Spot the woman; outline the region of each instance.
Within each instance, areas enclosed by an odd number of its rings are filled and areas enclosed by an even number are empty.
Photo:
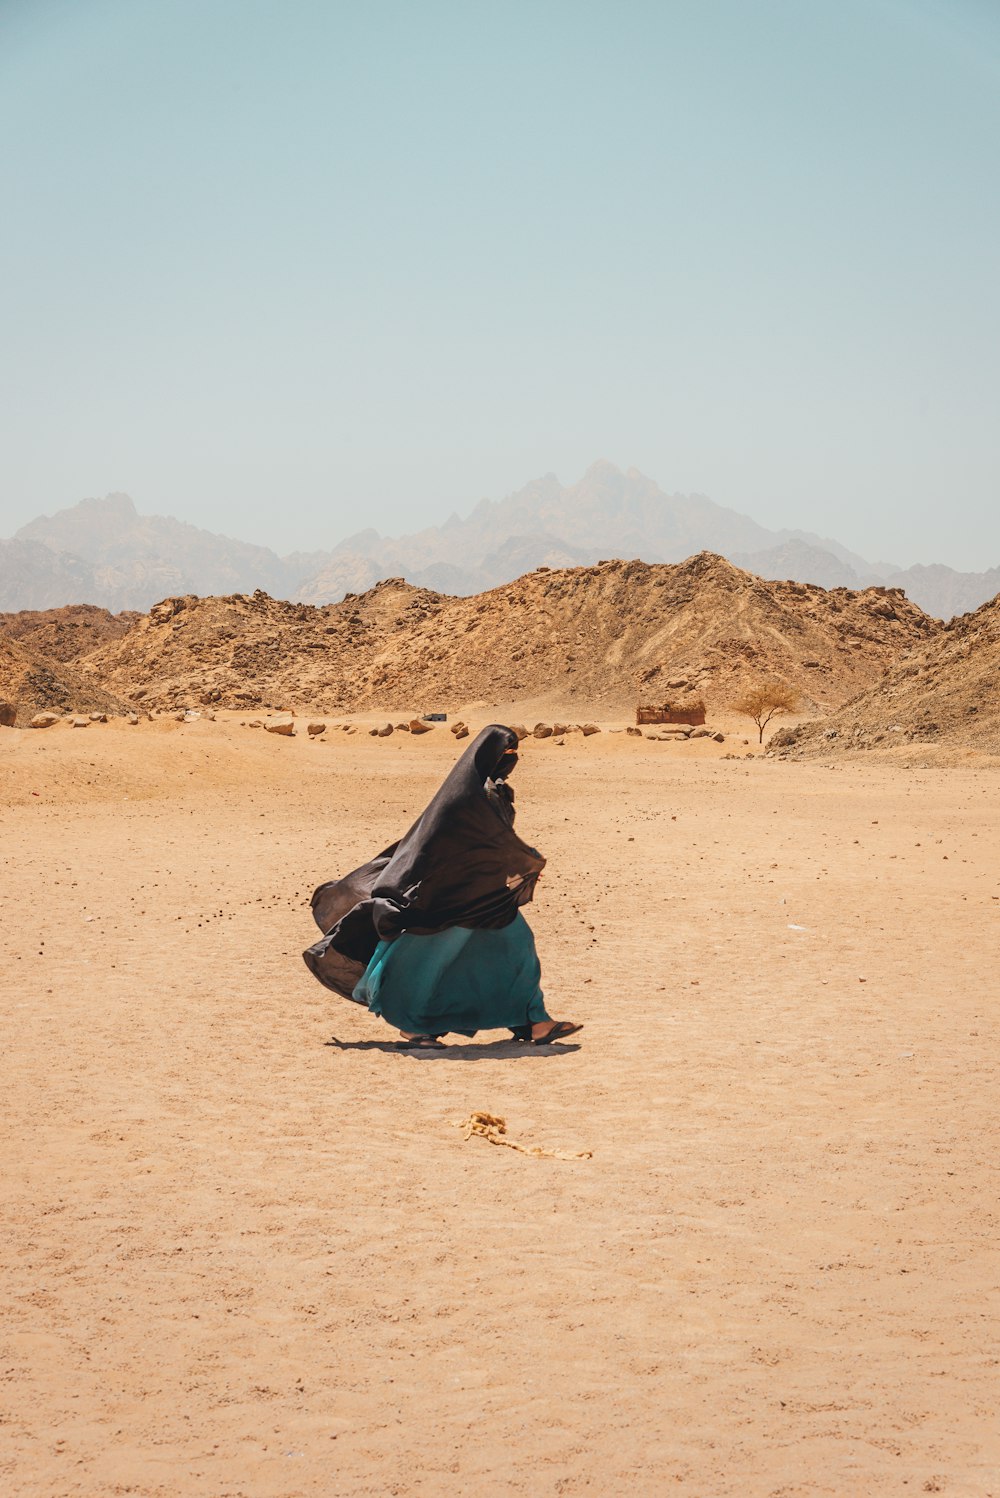
[[[325,986],[362,1004],[394,1025],[410,1047],[439,1047],[442,1035],[451,1031],[470,1036],[480,1029],[511,1028],[516,1039],[542,1045],[575,1033],[582,1025],[553,1021],[545,1011],[533,936],[519,908],[530,901],[545,860],[513,833],[514,805],[508,779],[517,762],[517,735],[507,727],[492,724],[481,732],[458,761],[424,812],[402,840],[342,879],[318,887],[311,906],[324,937],[302,955],[310,969]]]

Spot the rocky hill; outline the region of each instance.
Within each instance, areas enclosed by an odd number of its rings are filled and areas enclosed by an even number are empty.
[[[228,707],[303,706],[333,713],[395,707],[451,709],[472,701],[542,703],[632,713],[638,698],[654,701],[690,691],[721,707],[747,682],[775,676],[799,689],[807,709],[828,710],[872,683],[891,659],[932,634],[936,626],[900,593],[878,588],[856,593],[785,582],[764,582],[708,552],[677,565],[616,562],[554,571],[542,568],[489,592],[469,598],[447,597],[394,579],[325,608],[277,601],[264,594],[165,599],[123,636],[81,658],[81,668],[117,694],[156,707],[208,702]]]
[[[970,614],[957,618],[892,664],[875,687],[846,702],[831,718],[779,731],[771,741],[772,750],[797,756],[837,755],[872,749],[884,750],[906,745],[936,745],[1000,755],[1000,595]]]
[[[78,667],[40,654],[11,638],[0,627],[0,702],[15,707],[17,724],[23,727],[35,713],[47,709],[63,712],[123,712],[128,705],[112,692],[105,690],[100,681]]]
[[[144,616],[137,611],[114,614],[103,608],[82,604],[50,609],[0,614],[0,638],[17,641],[21,645],[54,661],[77,662],[101,646],[122,637]]]

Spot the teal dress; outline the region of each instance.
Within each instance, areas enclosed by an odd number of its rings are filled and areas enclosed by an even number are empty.
[[[531,929],[519,911],[511,923],[497,930],[454,926],[432,935],[404,934],[378,945],[352,996],[399,1030],[418,1035],[441,1035],[451,1032],[472,1036],[480,1029],[512,1028],[548,1020],[540,984],[540,966]]]

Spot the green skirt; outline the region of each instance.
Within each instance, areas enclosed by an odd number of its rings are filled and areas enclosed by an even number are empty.
[[[540,967],[531,930],[520,912],[509,926],[494,930],[453,927],[427,937],[405,933],[391,941],[380,942],[354,991],[354,997],[395,1027],[408,1033],[440,1035],[451,1031],[471,1036],[481,1029],[512,1028],[548,1019],[540,985]]]

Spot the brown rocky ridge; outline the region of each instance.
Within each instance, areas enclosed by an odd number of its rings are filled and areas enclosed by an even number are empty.
[[[0,637],[16,641],[37,654],[62,662],[74,662],[82,659],[100,646],[122,637],[144,616],[140,612],[126,611],[116,614],[92,604],[78,604],[41,610],[27,610],[11,613],[0,613]]]
[[[974,612],[960,617],[943,626],[927,641],[905,653],[876,685],[846,702],[828,719],[779,730],[770,741],[771,751],[797,756],[837,756],[864,750],[887,750],[909,745],[938,745],[1000,755],[1000,594]]]
[[[322,607],[277,601],[263,593],[165,599],[122,636],[78,658],[81,669],[116,695],[157,708],[204,702],[235,709],[269,705],[337,713],[408,705],[452,710],[471,701],[549,703],[633,714],[637,700],[656,701],[691,692],[719,709],[748,681],[773,676],[797,688],[807,709],[828,711],[873,683],[890,660],[941,628],[895,589],[871,588],[858,592],[787,582],[765,582],[709,552],[675,565],[616,561],[556,571],[541,569],[481,595],[453,598],[389,579],[364,594]]]
[[[6,636],[5,631],[0,627],[0,701],[11,705],[17,725],[24,726],[39,711],[49,709],[61,712],[125,712],[128,705],[113,693],[105,690],[99,681],[76,666],[43,655]]]

